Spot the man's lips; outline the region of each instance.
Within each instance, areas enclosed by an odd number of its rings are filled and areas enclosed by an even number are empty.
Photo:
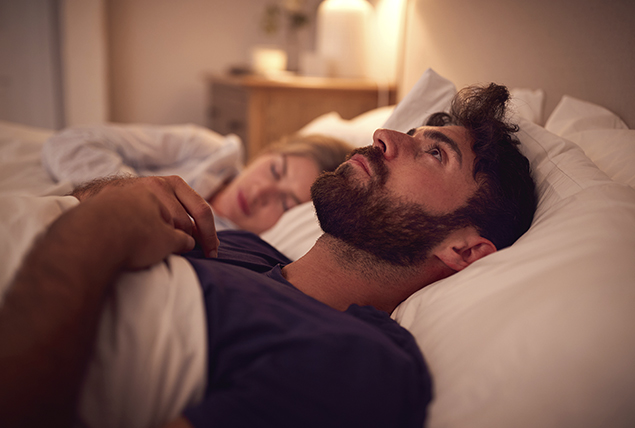
[[[367,175],[371,176],[371,171],[372,171],[367,159],[362,155],[358,154],[354,154],[349,160],[350,163],[358,165],[365,171]]]
[[[244,194],[241,189],[240,191],[239,189],[237,197],[238,204],[240,208],[244,215],[249,216],[250,214],[250,210],[249,205]]]

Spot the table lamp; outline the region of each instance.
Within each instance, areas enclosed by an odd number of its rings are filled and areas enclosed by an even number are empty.
[[[367,39],[372,16],[372,7],[366,0],[324,0],[318,8],[316,44],[318,54],[321,60],[325,62],[327,74],[332,77],[363,78],[367,76]]]

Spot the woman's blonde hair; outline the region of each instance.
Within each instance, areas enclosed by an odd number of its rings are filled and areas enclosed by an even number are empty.
[[[329,171],[333,171],[342,163],[353,148],[352,146],[342,140],[328,136],[319,134],[302,135],[294,134],[284,137],[262,149],[259,154],[276,153],[298,156],[309,158],[315,162],[321,172]]]

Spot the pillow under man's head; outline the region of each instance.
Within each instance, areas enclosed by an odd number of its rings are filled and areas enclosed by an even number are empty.
[[[454,98],[448,112],[436,113],[428,118],[426,125],[433,126],[457,125],[466,128],[473,141],[472,148],[476,156],[474,167],[474,177],[479,185],[477,192],[471,197],[466,206],[460,209],[460,213],[484,237],[488,239],[499,249],[505,248],[513,243],[530,227],[537,204],[535,185],[531,175],[529,162],[518,150],[519,142],[515,135],[519,127],[506,121],[506,107],[509,97],[507,87],[493,84],[486,86],[472,86],[462,89]]]

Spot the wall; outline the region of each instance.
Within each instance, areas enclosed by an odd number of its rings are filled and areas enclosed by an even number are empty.
[[[272,44],[285,47],[284,33],[269,37],[260,29],[265,7],[279,0],[76,0],[0,0],[0,118],[36,126],[55,128],[108,121],[163,124],[188,122],[205,125],[208,101],[205,74],[225,72],[231,65],[244,65],[250,62],[250,48],[257,44]],[[394,25],[385,25],[386,20],[400,21],[404,0],[369,0],[380,12],[384,24],[375,32],[382,38],[373,45],[372,78],[394,79],[394,62],[401,52],[390,45],[399,41]],[[315,14],[320,0],[298,0],[313,18],[310,24],[299,32],[301,49],[314,50]],[[376,55],[382,48],[385,56]]]
[[[410,4],[403,91],[407,91],[426,68],[431,67],[454,82],[460,87],[477,82],[497,82],[513,87],[543,88],[547,95],[545,111],[550,113],[564,93],[603,105],[622,117],[631,127],[635,127],[635,104],[632,99],[635,92],[635,0],[531,0],[525,1],[491,0],[412,0]]]
[[[107,0],[107,9],[109,42],[110,80],[110,120],[118,122],[138,122],[158,124],[181,123],[193,123],[204,125],[207,105],[206,73],[225,71],[229,66],[249,63],[251,45],[262,43],[284,44],[284,38],[279,36],[269,37],[259,28],[265,6],[273,1],[266,0]],[[312,28],[302,30],[302,42],[312,47]],[[320,0],[305,1],[307,10],[316,10]]]
[[[59,56],[57,5],[56,0],[0,0],[0,119],[37,127],[50,128],[60,128],[64,121],[61,80],[61,70]]]
[[[258,27],[264,8],[271,0],[0,0],[0,118],[37,126],[56,128],[66,125],[107,120],[163,124],[189,122],[204,125],[207,105],[204,73],[225,71],[230,65],[249,62],[249,48],[256,43],[284,43],[282,36],[268,38]],[[476,82],[496,81],[514,87],[543,88],[547,94],[546,113],[550,112],[564,93],[604,105],[623,117],[631,127],[635,127],[635,103],[631,102],[635,89],[635,24],[635,0],[538,0],[519,2],[503,0],[410,0],[404,71],[399,80],[402,95],[410,88],[425,68],[432,67],[461,86]],[[61,85],[57,40],[58,11],[61,13],[65,81]],[[313,48],[311,27],[304,30],[303,41],[306,47]],[[316,10],[320,0],[306,0],[307,10]],[[70,39],[69,32],[82,35]]]
[[[60,6],[59,13],[61,25],[60,31],[61,39],[61,48],[65,126],[100,123],[107,122],[109,113],[108,94],[107,55],[107,41],[105,13],[105,0],[60,0]]]

